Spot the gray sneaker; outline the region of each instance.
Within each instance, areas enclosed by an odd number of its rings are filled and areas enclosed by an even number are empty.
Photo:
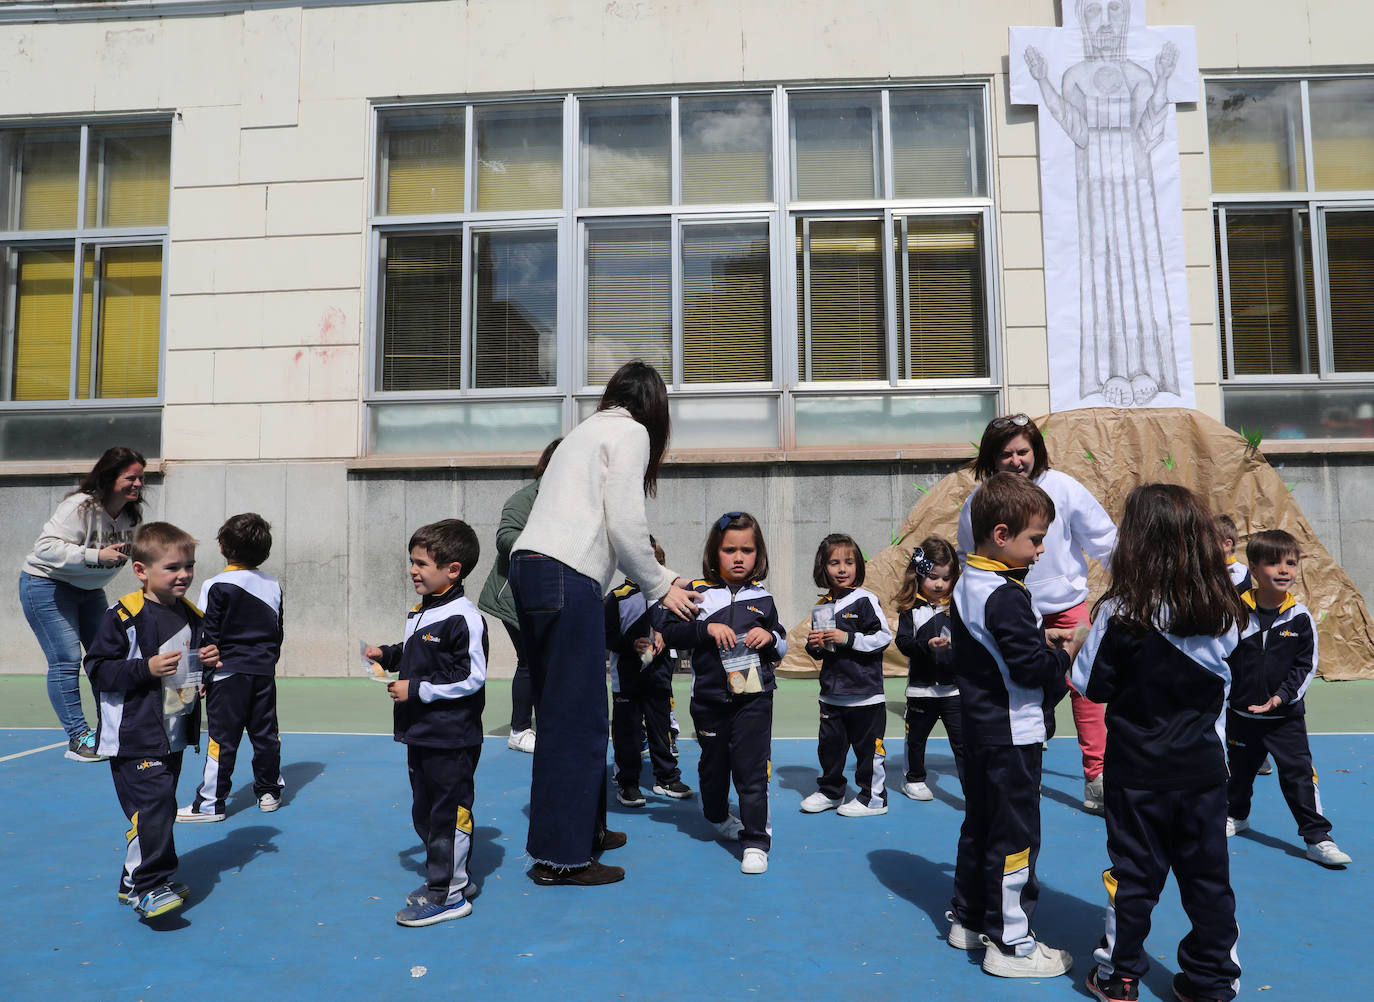
[[[1104,813],[1104,803],[1103,780],[1100,774],[1092,779],[1085,779],[1083,798],[1083,807],[1086,812],[1100,815]]]

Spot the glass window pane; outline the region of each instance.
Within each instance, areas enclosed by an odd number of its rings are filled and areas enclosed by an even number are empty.
[[[75,130],[14,131],[7,135],[3,193],[5,228],[34,230],[73,229],[77,226],[77,193],[80,153],[79,133]]]
[[[887,378],[881,220],[809,220],[798,219],[796,232],[798,289],[798,350],[800,377],[804,380],[866,380]]]
[[[1295,81],[1268,82],[1246,81],[1229,82],[1212,80],[1206,86],[1209,145],[1213,189],[1218,192],[1271,192],[1307,189],[1299,84]]]
[[[622,225],[604,224],[587,227],[587,380],[590,385],[603,385],[620,365],[637,357],[654,366],[667,382],[673,382],[671,332],[671,237],[668,223]]]
[[[378,172],[377,214],[404,214],[458,212],[464,209],[464,186],[465,112],[461,107],[419,112],[389,112],[379,116],[378,154],[381,159]]]
[[[162,254],[160,246],[122,247],[103,247],[98,257],[98,318],[96,396],[106,398],[152,397],[158,393],[158,360],[160,333]]]
[[[1288,208],[1226,213],[1230,294],[1229,334],[1234,364],[1233,375],[1317,373],[1319,362],[1311,265],[1311,240],[1307,212]]]
[[[982,217],[938,218],[914,216],[898,220],[894,235],[897,247],[896,273],[903,292],[909,333],[901,350],[902,378],[914,379],[987,377],[988,363],[983,264]]]
[[[6,338],[12,345],[12,370],[7,374],[11,400],[66,400],[70,398],[74,251],[67,250],[22,250],[8,255],[15,276],[5,284],[7,295],[12,288],[16,302],[5,304],[5,317],[13,316],[13,327]]]
[[[670,151],[671,126],[669,102],[665,99],[641,101],[588,101],[581,104],[583,166],[582,205],[595,207],[668,204],[671,200]]]
[[[682,203],[689,204],[764,202],[772,200],[772,127],[771,100],[765,96],[746,96],[737,98],[682,98],[679,103],[682,167]]]
[[[683,227],[683,382],[690,383],[771,381],[771,308],[770,265],[767,223],[759,223]]]
[[[477,149],[477,209],[486,211],[558,208],[562,205],[562,106],[558,104],[539,104],[510,107],[480,107],[474,112]]]
[[[383,306],[379,390],[447,390],[460,388],[461,358],[461,299],[462,237],[457,233],[387,236],[384,242]]]
[[[1374,123],[1369,110],[1374,104],[1374,78],[1314,80],[1309,85],[1309,100],[1316,186],[1319,191],[1374,190]]]
[[[734,449],[767,449],[779,447],[779,399],[776,395],[758,396],[736,393],[727,396],[674,396],[670,398],[673,449],[720,449],[724,442]]]
[[[82,460],[89,464],[90,457],[100,455],[113,442],[128,446],[147,456],[157,456],[161,453],[160,440],[162,422],[161,407],[119,409],[64,408],[52,411],[16,410],[0,411],[0,461],[50,461],[61,459]]]
[[[1226,424],[1234,429],[1258,430],[1267,439],[1338,438],[1374,438],[1374,385],[1351,389],[1329,387],[1301,389],[1290,387],[1267,388],[1232,385],[1222,388]]]
[[[1371,308],[1370,291],[1374,286],[1374,211],[1328,211],[1324,216],[1328,264],[1333,369],[1338,372],[1374,372],[1374,312]]]
[[[893,170],[897,198],[928,198],[985,196],[983,96],[980,88],[893,90],[890,101]]]
[[[791,96],[790,107],[794,170],[793,197],[799,200],[824,200],[874,198],[881,195],[881,154],[879,96],[875,93],[848,92],[837,94]]]
[[[831,446],[838,447],[960,443],[977,442],[988,421],[997,415],[995,394],[893,396],[883,395],[823,396],[801,395],[795,397],[797,446]]]
[[[86,225],[91,227],[166,226],[168,217],[170,163],[170,130],[165,127],[138,127],[104,130],[91,130],[88,145]]]
[[[371,404],[368,408],[367,452],[371,454],[528,452],[539,453],[548,442],[562,435],[563,403],[561,397],[545,400],[523,401],[451,401],[416,403]]]
[[[557,357],[557,231],[546,230],[534,232],[510,231],[481,232],[474,236],[475,282],[474,332],[475,386],[481,388],[507,388],[555,385]]]

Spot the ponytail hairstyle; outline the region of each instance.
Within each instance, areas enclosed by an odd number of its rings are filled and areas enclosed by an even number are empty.
[[[597,412],[616,407],[625,408],[634,420],[645,428],[649,436],[649,459],[643,482],[646,496],[656,496],[658,474],[670,434],[671,426],[666,386],[656,369],[640,359],[635,359],[620,366],[607,383],[597,407]]]

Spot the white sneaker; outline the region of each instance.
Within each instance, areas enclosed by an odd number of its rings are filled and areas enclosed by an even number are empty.
[[[1083,797],[1083,807],[1086,812],[1100,815],[1104,813],[1104,797],[1102,776],[1101,774],[1091,779],[1085,779]]]
[[[768,865],[768,855],[764,850],[757,848],[746,848],[743,853],[740,871],[745,874],[761,874],[767,871]]]
[[[843,802],[842,798],[831,799],[818,790],[804,798],[800,805],[800,810],[805,813],[818,813],[828,810],[839,808]]]
[[[887,814],[888,808],[887,804],[878,801],[865,805],[856,798],[841,804],[836,811],[838,815],[846,817],[863,817]]]
[[[1309,844],[1306,849],[1307,858],[1324,866],[1332,867],[1343,866],[1352,862],[1352,857],[1340,849],[1333,841],[1325,840],[1315,844]]]
[[[1039,942],[1035,943],[1033,950],[1025,956],[1007,955],[990,942],[987,936],[981,936],[981,941],[986,948],[981,968],[988,974],[1008,978],[1046,978],[1062,975],[1068,972],[1074,959],[1067,951],[1053,948]]]
[[[509,749],[531,754],[535,751],[536,736],[533,728],[510,732],[507,743]]]
[[[903,794],[912,800],[921,801],[930,801],[934,799],[932,792],[926,783],[922,782],[905,782],[901,789]]]
[[[270,793],[266,793],[258,798],[258,805],[261,812],[266,813],[274,812],[279,809],[281,805],[281,801],[279,797]]]
[[[1250,824],[1248,818],[1244,819],[1239,819],[1228,817],[1226,821],[1225,835],[1229,838],[1250,828]]]
[[[203,813],[195,811],[191,805],[177,809],[176,822],[181,823],[221,822],[227,816],[223,813]]]
[[[728,841],[737,841],[743,826],[739,818],[729,814],[725,820],[712,824],[721,838]]]
[[[971,931],[958,922],[952,911],[946,911],[945,916],[951,925],[946,938],[949,945],[954,948],[966,951],[980,950],[984,948],[980,935]]]

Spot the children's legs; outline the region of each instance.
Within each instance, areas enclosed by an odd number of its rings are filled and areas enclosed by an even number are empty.
[[[670,680],[657,680],[651,679],[646,682],[645,692],[641,703],[651,762],[655,778],[661,785],[681,779],[681,774],[676,756],[672,752],[671,717],[671,705],[672,693]]]
[[[690,703],[690,711],[700,748],[698,783],[703,815],[709,823],[718,824],[729,816],[730,747],[732,741],[733,717],[731,705],[701,701],[693,698]]]
[[[1266,730],[1264,742],[1266,748],[1273,758],[1281,791],[1298,826],[1299,834],[1309,846],[1328,840],[1332,825],[1323,814],[1306,730],[1305,713],[1277,719]]]
[[[1151,915],[1167,878],[1170,864],[1170,834],[1177,811],[1188,811],[1192,791],[1177,792],[1143,791],[1116,787],[1108,782],[1104,787],[1104,808],[1106,817],[1107,849],[1112,865],[1103,875],[1108,898],[1105,934],[1093,956],[1104,978],[1115,974],[1140,981],[1150,966],[1144,946],[1151,924]]]
[[[929,736],[939,718],[935,700],[923,697],[908,697],[905,719],[906,741],[906,765],[905,781],[910,782],[924,782],[927,776],[925,764],[925,747]]]
[[[208,736],[207,750],[202,782],[191,805],[194,813],[223,814],[228,796],[232,788],[232,776],[236,762],[237,749],[250,711],[251,695],[251,680],[249,676],[235,673],[211,680],[206,687],[205,707],[206,729]]]
[[[990,788],[988,774],[990,749],[985,747],[966,748],[968,756],[964,782],[966,807],[958,841],[952,907],[955,918],[961,925],[974,932],[982,932],[986,902],[985,883],[983,877],[983,857],[988,834],[989,814],[988,798],[997,792]]]
[[[167,881],[174,875],[178,862],[173,839],[174,823],[177,809],[176,788],[184,753],[178,752],[159,757],[142,756],[113,758],[109,760],[117,797],[132,825],[126,834],[127,845],[125,863],[120,882],[120,891],[137,898]]]
[[[988,748],[987,838],[983,848],[982,871],[985,904],[981,929],[1004,954],[1028,955],[1036,944],[1030,928],[1039,893],[1035,869],[1040,843],[1040,794],[1042,749],[1039,744]]]
[[[730,766],[739,803],[739,816],[743,826],[738,838],[743,848],[757,848],[767,852],[771,849],[771,823],[769,810],[768,789],[771,772],[771,742],[773,693],[770,691],[736,700],[733,705],[734,713],[729,751]]]
[[[517,626],[503,621],[503,625],[512,643],[516,656],[516,665],[511,685],[511,701],[512,705],[510,727],[512,732],[528,730],[532,725],[533,694],[528,661],[524,651],[523,642],[520,631]]]
[[[641,771],[641,749],[644,735],[641,724],[642,714],[638,680],[634,673],[622,672],[619,676],[619,691],[612,694],[611,735],[614,762],[616,766],[616,782],[619,787],[631,789],[639,787]]]
[[[944,725],[955,763],[957,773],[962,787],[965,771],[965,757],[962,728],[961,696],[940,697],[939,716]]]
[[[846,783],[843,771],[849,744],[846,735],[843,708],[820,702],[819,707],[818,754],[820,769],[818,780],[819,791],[833,801],[842,798],[846,790]]]
[[[526,850],[533,860],[557,867],[579,868],[590,862],[595,840],[605,827],[606,759],[609,730],[606,695],[604,609],[598,583],[551,558],[523,551],[513,557],[510,576],[530,664],[540,730],[531,771],[530,824]]]
[[[1106,739],[1105,704],[1092,703],[1070,688],[1071,708],[1081,753],[1084,778],[1089,781],[1102,774]],[[1088,610],[1085,601],[1075,606],[1043,617],[1043,628],[1071,630],[1088,621]]]
[[[1229,775],[1227,816],[1238,819],[1246,819],[1250,814],[1254,780],[1258,769],[1266,754],[1264,733],[1269,723],[1240,715],[1227,710],[1226,735]]]
[[[856,799],[866,806],[886,805],[884,729],[887,709],[884,702],[870,705],[844,708],[844,714],[847,736],[856,755],[855,781],[859,790]]]
[[[461,903],[467,882],[473,830],[471,810],[474,798],[473,778],[480,754],[480,746],[455,749],[444,749],[406,746],[413,797],[412,820],[426,847],[426,882],[433,900],[450,905]]]
[[[1173,837],[1173,868],[1182,906],[1193,926],[1178,948],[1179,967],[1195,988],[1197,997],[1230,1001],[1237,994],[1241,971],[1236,951],[1238,929],[1235,918],[1235,898],[1229,879],[1229,856],[1222,813],[1226,803],[1226,788],[1222,783],[1205,791],[1186,791],[1186,804],[1176,813]]]
[[[254,795],[259,798],[266,794],[280,797],[284,789],[284,780],[281,773],[281,749],[277,711],[277,694],[274,676],[249,676],[252,698],[246,724],[248,735],[253,748],[252,766],[254,778]]]

